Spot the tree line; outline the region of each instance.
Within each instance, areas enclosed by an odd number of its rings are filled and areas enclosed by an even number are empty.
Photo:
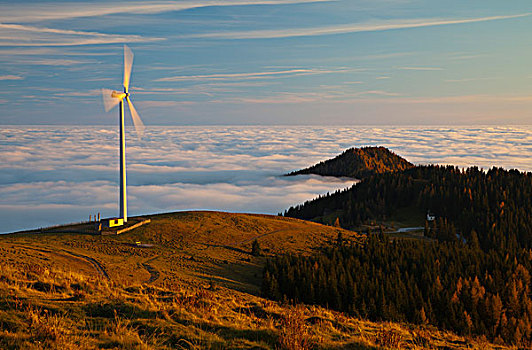
[[[343,244],[326,249],[323,253],[308,257],[298,256],[280,256],[269,260],[265,267],[262,288],[263,295],[276,300],[288,300],[310,304],[317,304],[375,321],[404,321],[419,324],[429,324],[461,334],[485,335],[495,342],[531,345],[532,306],[530,273],[532,258],[532,250],[521,249],[516,256],[491,250],[487,253],[476,247],[458,242],[441,243],[406,240],[391,241],[381,234],[369,235],[364,245]]]
[[[474,167],[462,170],[456,166],[419,166],[396,173],[375,174],[348,189],[329,194],[289,209],[285,211],[284,216],[293,217],[327,223],[327,216],[338,217],[342,227],[350,229],[371,221],[385,220],[393,215],[399,208],[412,207],[422,213],[429,210],[455,228],[457,234],[466,240],[476,236],[482,249],[501,249],[505,251],[515,251],[519,248],[532,248],[532,173],[493,168],[486,172]]]

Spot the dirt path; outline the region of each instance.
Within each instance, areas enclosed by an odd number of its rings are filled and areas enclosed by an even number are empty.
[[[22,245],[16,244],[18,245],[11,245],[14,247],[18,247],[24,249],[36,251],[43,253],[59,255],[60,256],[70,259],[82,260],[83,261],[94,268],[99,274],[109,280],[111,280],[104,266],[94,258],[81,254],[76,253],[63,249],[57,251],[41,248],[33,247]]]
[[[151,265],[147,263],[149,263],[159,258],[160,257],[159,255],[155,255],[141,264],[150,274],[150,278],[144,283],[152,283],[156,281],[160,276],[160,272],[155,268]]]
[[[229,245],[214,244],[199,242],[191,242],[196,244],[205,246],[205,249],[201,249],[204,250],[214,247],[215,248],[222,248],[245,254],[249,254],[249,252],[233,246]]]
[[[98,272],[109,280],[110,280],[110,278],[104,266],[94,258],[84,255],[76,253],[63,249],[62,250],[62,251],[73,256],[80,258],[91,264]]]
[[[252,238],[247,239],[234,244],[234,246],[237,246],[252,242],[253,241],[259,238],[260,238],[274,234],[285,231],[288,231],[288,229],[280,229],[278,230],[277,230],[269,232],[256,236]]]
[[[142,263],[141,265],[150,273],[150,277],[148,281],[144,283],[152,283],[156,281],[160,276],[160,272],[152,266],[146,263]]]

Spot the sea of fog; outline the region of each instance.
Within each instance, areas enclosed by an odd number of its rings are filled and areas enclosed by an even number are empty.
[[[346,179],[323,178],[315,176],[284,177],[280,175],[332,157],[351,147],[380,145],[388,147],[400,155],[417,164],[439,163],[463,166],[476,165],[485,169],[494,166],[532,171],[532,126],[492,127],[274,127],[259,126],[165,127],[147,127],[145,137],[139,142],[132,131],[128,135],[127,153],[129,214],[134,215],[172,211],[201,209],[274,214],[322,194],[350,186],[354,181]],[[0,233],[85,220],[91,215],[100,212],[103,217],[116,216],[118,211],[118,144],[116,127],[58,126],[0,126]]]

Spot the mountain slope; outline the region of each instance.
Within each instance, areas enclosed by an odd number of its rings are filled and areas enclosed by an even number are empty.
[[[363,147],[361,148],[352,148],[345,151],[337,157],[319,163],[308,168],[293,172],[287,175],[314,174],[324,176],[350,177],[362,179],[373,174],[402,171],[413,167],[413,164],[384,147]]]

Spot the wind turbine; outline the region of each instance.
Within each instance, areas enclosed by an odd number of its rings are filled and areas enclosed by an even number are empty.
[[[119,92],[108,89],[102,89],[103,100],[105,109],[107,112],[115,106],[119,104],[119,134],[120,138],[119,142],[120,154],[120,191],[119,206],[120,208],[119,217],[122,218],[124,223],[127,222],[127,202],[126,179],[126,154],[125,150],[126,146],[125,139],[124,114],[124,98],[127,102],[139,141],[142,136],[145,128],[141,120],[139,115],[133,105],[130,98],[129,85],[133,61],[133,54],[129,47],[124,44],[124,69],[123,92]]]

